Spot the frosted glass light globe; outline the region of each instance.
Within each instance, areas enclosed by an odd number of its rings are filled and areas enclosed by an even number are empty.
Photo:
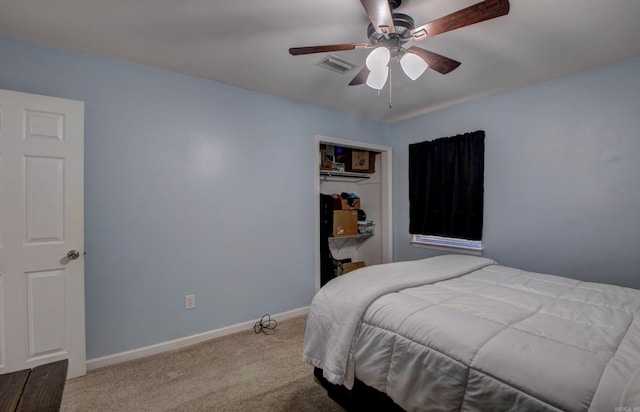
[[[406,75],[412,80],[415,80],[421,76],[425,71],[428,67],[428,65],[422,58],[415,54],[407,52],[401,57],[400,62],[401,66]]]
[[[367,79],[366,84],[370,87],[374,89],[379,90],[383,88],[387,80],[389,71],[386,65],[385,66],[372,69]]]
[[[390,60],[390,52],[388,48],[381,46],[373,50],[368,56],[366,60],[366,65],[369,70],[373,71],[379,68],[382,68],[387,66]]]

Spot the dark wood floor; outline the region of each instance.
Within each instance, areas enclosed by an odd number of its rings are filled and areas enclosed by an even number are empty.
[[[59,411],[65,384],[68,366],[68,360],[65,359],[33,368],[0,375],[0,412],[14,412],[41,411],[46,412]]]

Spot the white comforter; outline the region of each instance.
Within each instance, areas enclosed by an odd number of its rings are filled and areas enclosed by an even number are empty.
[[[329,282],[314,298],[308,320],[303,353],[304,360],[322,369],[329,382],[352,387],[354,375],[368,385],[384,392],[406,410],[574,410],[612,411],[640,408],[640,291],[608,285],[581,282],[556,276],[536,274],[499,266],[489,259],[467,256],[448,255],[423,260],[374,266],[362,269]]]

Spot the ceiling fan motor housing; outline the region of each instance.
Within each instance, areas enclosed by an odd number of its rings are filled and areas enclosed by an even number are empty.
[[[413,18],[408,15],[400,13],[393,13],[392,17],[394,25],[394,32],[386,34],[377,32],[370,22],[367,29],[367,36],[371,45],[377,45],[381,43],[384,43],[390,39],[395,39],[399,40],[401,44],[406,42],[412,38],[411,30],[415,29],[415,23]]]

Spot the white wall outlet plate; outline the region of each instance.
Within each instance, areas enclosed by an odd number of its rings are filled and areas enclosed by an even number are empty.
[[[195,307],[195,295],[193,294],[191,295],[186,295],[185,298],[185,309],[194,309]]]

